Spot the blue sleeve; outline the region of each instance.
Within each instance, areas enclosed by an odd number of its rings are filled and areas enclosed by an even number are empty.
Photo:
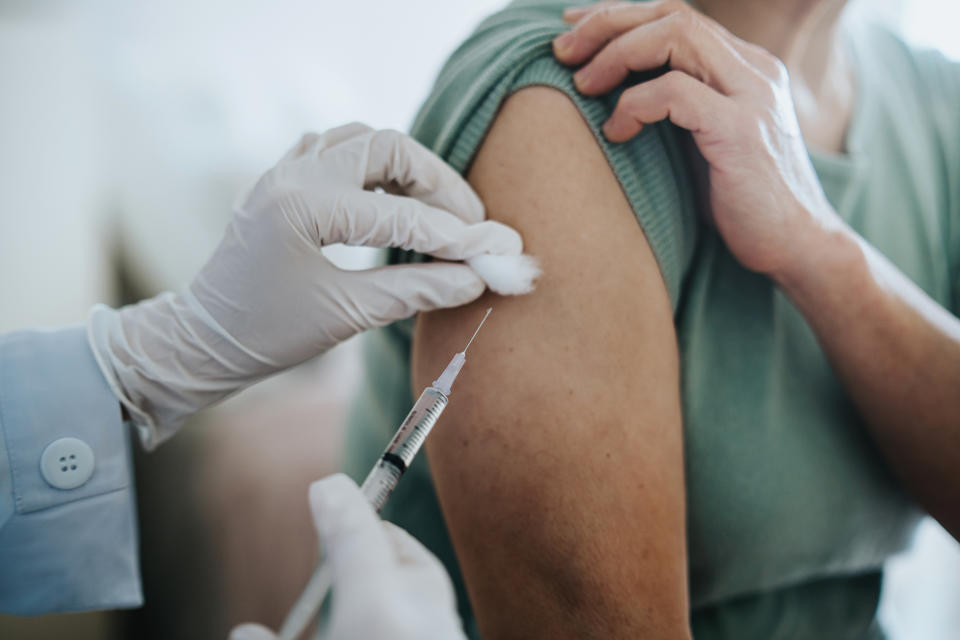
[[[0,336],[0,612],[22,615],[140,606],[142,597],[138,559],[138,542],[129,430],[122,422],[119,402],[109,388],[94,359],[83,326],[51,331],[22,331]]]

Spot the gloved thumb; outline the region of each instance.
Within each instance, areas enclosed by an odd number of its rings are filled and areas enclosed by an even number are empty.
[[[443,308],[461,306],[478,298],[486,288],[485,282],[469,267],[461,263],[434,262],[429,263],[388,266],[346,274],[348,281],[345,289],[350,295],[353,308],[352,317],[360,318],[364,326],[353,327],[358,331],[382,326],[418,313]]]
[[[276,640],[275,634],[267,628],[258,624],[247,623],[235,627],[229,634],[228,640]]]
[[[330,566],[333,582],[341,589],[351,584],[363,584],[395,562],[389,542],[380,519],[356,484],[341,472],[313,483],[309,491],[309,499],[318,535],[326,556],[325,562]]]

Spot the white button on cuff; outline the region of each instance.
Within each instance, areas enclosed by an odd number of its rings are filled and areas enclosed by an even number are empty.
[[[86,483],[93,474],[95,463],[94,452],[88,444],[78,438],[66,437],[54,441],[47,446],[41,456],[40,465],[42,474],[47,483],[58,489],[68,490],[76,488]]]

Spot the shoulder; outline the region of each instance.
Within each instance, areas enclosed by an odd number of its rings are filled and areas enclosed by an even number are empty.
[[[928,165],[935,168],[935,174],[950,194],[948,208],[954,212],[960,212],[960,99],[960,62],[948,59],[939,51],[910,45],[900,36],[881,26],[866,24],[853,27],[852,32],[858,64],[869,88],[870,98],[879,103],[885,118],[880,135],[887,129],[898,131],[904,145],[908,145],[914,154],[922,154]]]
[[[612,189],[622,201],[622,196],[605,155],[582,114],[570,97],[559,90],[546,86],[532,86],[516,92],[506,99],[496,115],[495,122],[480,145],[468,176],[473,180],[483,182],[496,174],[497,179],[524,189],[526,178],[536,175],[548,183],[538,185],[537,189],[542,191],[544,187],[565,192],[578,187],[600,192]],[[500,194],[492,192],[488,197],[496,199]]]
[[[541,86],[527,88],[514,93],[504,102],[469,171],[468,178],[492,215],[516,228],[525,237],[526,249],[541,259],[548,278],[575,277],[575,273],[607,261],[622,261],[622,253],[612,245],[594,246],[593,240],[631,237],[633,246],[649,254],[643,233],[605,156],[580,112],[570,98],[556,89]],[[579,265],[571,265],[567,258],[577,254]],[[650,270],[656,278],[656,262],[650,257]]]
[[[444,64],[412,127],[412,134],[430,148],[444,156],[449,156],[453,145],[466,134],[469,142],[476,142],[486,128],[500,103],[506,96],[518,75],[536,60],[549,56],[551,39],[567,28],[562,20],[562,3],[553,0],[539,3],[513,3],[489,16],[461,43]],[[466,119],[477,120],[478,116],[486,121],[463,126]],[[448,158],[460,170],[456,158]]]
[[[572,79],[573,70],[558,63],[552,56],[551,39],[566,29],[561,17],[564,3],[553,0],[516,2],[485,20],[448,60],[411,128],[414,136],[460,172],[467,172],[476,162],[481,148],[493,148],[488,138],[503,130],[537,133],[525,136],[526,144],[511,146],[510,155],[532,161],[552,167],[561,161],[569,164],[577,154],[560,154],[569,144],[579,144],[593,161],[575,171],[603,171],[614,179],[613,191],[621,193],[653,250],[673,304],[677,304],[684,275],[692,263],[699,226],[694,203],[693,189],[679,139],[683,134],[667,123],[654,124],[628,143],[610,144],[603,136],[600,128],[615,106],[619,91],[600,98],[587,98],[576,91]]]
[[[960,127],[960,110],[956,107],[960,101],[960,62],[948,59],[939,50],[911,45],[900,35],[883,26],[876,24],[864,24],[855,29],[855,36],[862,54],[860,58],[863,63],[868,63],[877,74],[884,75],[899,91],[908,90],[914,91],[920,98],[933,117],[943,121],[936,124],[948,125],[955,130]]]

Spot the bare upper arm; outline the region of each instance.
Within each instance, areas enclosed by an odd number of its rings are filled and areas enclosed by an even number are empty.
[[[507,100],[467,176],[486,204],[489,217],[511,224],[524,235],[526,250],[539,258],[545,272],[534,294],[512,299],[488,294],[470,306],[420,316],[414,341],[413,374],[415,389],[430,383],[464,342],[488,305],[495,309],[473,346],[443,419],[428,443],[428,453],[440,500],[483,637],[685,637],[688,633],[682,437],[677,349],[671,307],[654,256],[604,156],[573,103],[556,90],[540,87],[522,90]]]

